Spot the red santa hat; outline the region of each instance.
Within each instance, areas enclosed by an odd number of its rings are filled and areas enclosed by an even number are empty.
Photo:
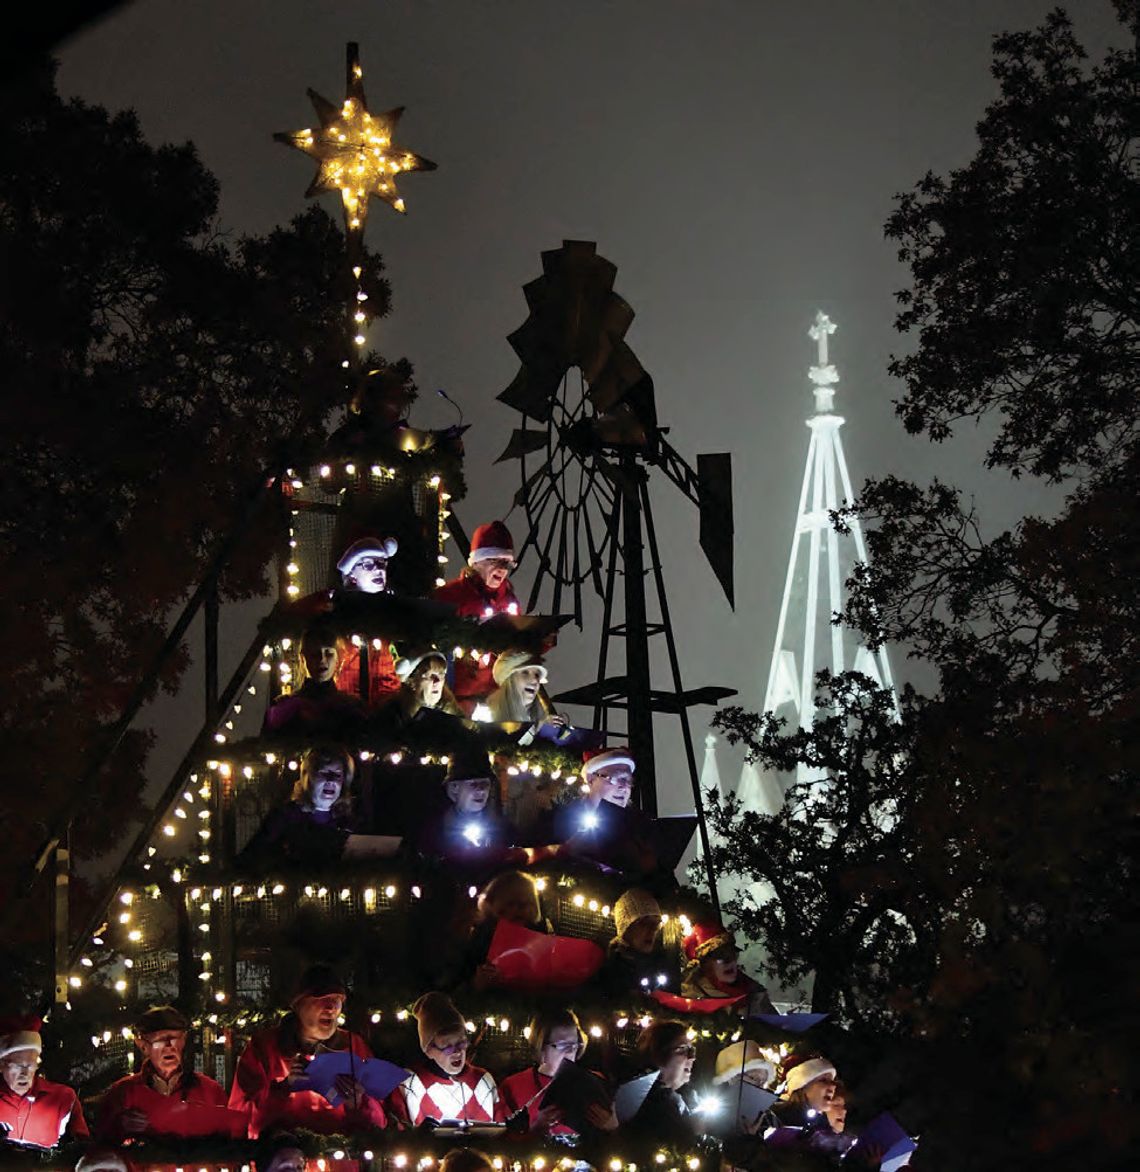
[[[502,558],[514,559],[514,544],[510,532],[502,521],[496,520],[479,526],[475,529],[470,548],[468,563],[473,566],[478,562],[489,559]]]
[[[0,1058],[20,1050],[31,1049],[38,1053],[42,1052],[42,1040],[40,1034],[42,1019],[35,1016],[23,1015],[0,1019]]]
[[[350,574],[358,561],[366,557],[370,557],[387,560],[394,556],[398,548],[398,543],[394,537],[378,538],[374,536],[366,536],[354,542],[346,549],[337,563],[336,569],[344,576]]]
[[[631,771],[636,771],[636,763],[629,748],[625,746],[614,747],[588,751],[583,756],[583,775],[588,779],[592,773],[599,769],[612,765],[623,764],[629,767]]]
[[[725,948],[736,948],[734,936],[717,921],[708,921],[695,923],[682,940],[682,948],[688,962],[695,963],[708,958]]]
[[[835,1066],[827,1059],[819,1055],[791,1056],[784,1065],[785,1093],[790,1094],[808,1085],[819,1078],[829,1076],[834,1078],[837,1073]]]

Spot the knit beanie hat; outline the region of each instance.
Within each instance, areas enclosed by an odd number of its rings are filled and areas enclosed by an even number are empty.
[[[645,918],[661,919],[661,909],[657,901],[648,891],[638,888],[631,888],[622,894],[614,905],[615,935],[620,939],[624,938],[626,931],[636,922]]]
[[[540,683],[545,683],[548,677],[548,673],[541,656],[522,651],[511,651],[500,654],[495,661],[492,671],[494,681],[497,686],[503,686],[511,675],[518,671],[532,667],[539,669],[541,676]]]
[[[347,994],[346,985],[333,967],[323,963],[316,963],[302,973],[290,1003],[293,1008],[304,997],[323,997],[336,994],[344,998]]]
[[[794,1057],[785,1066],[785,1093],[790,1094],[804,1087],[819,1078],[827,1076],[835,1077],[837,1072],[835,1067],[827,1058],[816,1055],[802,1058]]]
[[[0,1058],[23,1049],[32,1049],[38,1053],[42,1052],[42,1040],[40,1034],[42,1020],[38,1017],[27,1015],[4,1018],[0,1023]]]
[[[135,1036],[139,1037],[165,1030],[189,1031],[191,1024],[188,1018],[175,1007],[170,1005],[160,1005],[149,1008],[134,1023],[132,1029]]]
[[[714,1076],[712,1080],[714,1085],[721,1085],[752,1070],[762,1072],[764,1084],[770,1083],[776,1078],[776,1069],[772,1062],[764,1055],[758,1043],[750,1039],[730,1044],[719,1051],[716,1059]]]
[[[417,1021],[418,1034],[421,1050],[426,1054],[429,1047],[439,1034],[466,1030],[464,1018],[445,994],[433,990],[421,996],[411,1010]]]
[[[480,561],[498,558],[507,558],[514,559],[514,544],[510,532],[502,521],[497,520],[480,525],[475,529],[471,543],[468,564],[473,565]]]

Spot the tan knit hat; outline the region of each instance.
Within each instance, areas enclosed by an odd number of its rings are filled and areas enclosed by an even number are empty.
[[[636,922],[645,918],[661,919],[661,909],[655,898],[646,890],[639,888],[631,888],[622,894],[616,902],[614,908],[615,931],[618,938],[624,938],[626,931]]]
[[[716,1059],[714,1076],[712,1080],[714,1085],[720,1085],[751,1071],[762,1071],[764,1084],[772,1082],[776,1076],[776,1069],[772,1062],[764,1055],[758,1043],[751,1039],[730,1044],[719,1051]]]
[[[492,671],[494,681],[497,686],[503,686],[511,675],[518,671],[533,667],[538,668],[541,674],[541,683],[545,684],[548,677],[547,669],[541,656],[523,651],[508,651],[500,654],[495,661]]]
[[[457,1009],[445,994],[435,991],[431,991],[421,996],[412,1008],[412,1012],[416,1019],[421,1050],[426,1054],[434,1039],[442,1033],[457,1031],[465,1031],[465,1021]]]

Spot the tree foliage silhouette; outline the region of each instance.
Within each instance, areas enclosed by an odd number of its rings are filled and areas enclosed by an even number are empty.
[[[0,689],[4,790],[0,805],[9,834],[0,877],[26,862],[161,643],[169,621],[201,576],[219,540],[233,527],[258,479],[287,449],[296,456],[323,434],[328,417],[350,397],[341,364],[346,350],[346,300],[356,288],[343,263],[343,237],[329,216],[316,207],[260,237],[230,238],[217,224],[218,185],[190,145],[153,147],[144,140],[135,116],[60,98],[51,65],[43,65],[7,88],[0,149],[7,163],[0,178],[0,370],[0,467],[6,507],[0,513],[0,636],[7,651]],[[74,825],[73,847],[81,858],[97,855],[117,839],[138,811],[151,732],[135,728],[125,738]],[[220,583],[224,598],[247,598],[264,592],[277,528],[269,505]],[[366,254],[363,278],[374,314],[388,313],[389,291],[378,256]],[[185,649],[167,664],[159,684],[173,691],[188,663]],[[411,369],[401,362],[394,367],[406,383]]]
[[[1065,13],[1053,12],[1040,29],[996,37],[993,72],[1001,91],[979,125],[977,157],[947,178],[929,175],[899,200],[886,228],[912,275],[896,324],[915,347],[890,367],[905,387],[896,409],[907,430],[940,443],[964,420],[985,420],[993,434],[986,465],[1055,485],[1063,498],[1056,512],[990,536],[978,507],[954,486],[887,477],[867,483],[856,506],[867,533],[869,564],[856,568],[845,618],[874,644],[890,640],[935,668],[938,685],[931,697],[905,696],[896,731],[848,680],[822,681],[821,701],[832,709],[810,732],[780,730],[770,722],[731,713],[721,719],[769,768],[817,767],[829,775],[813,795],[793,784],[790,808],[773,819],[754,815],[737,841],[747,873],[766,878],[777,862],[806,879],[767,909],[741,909],[741,918],[766,938],[778,976],[797,978],[813,966],[823,987],[815,999],[854,1026],[874,1024],[895,1058],[890,1102],[922,1140],[931,1167],[1116,1167],[1137,1133],[1126,1106],[1135,1085],[1135,989],[1140,947],[1132,905],[1135,878],[1140,616],[1135,589],[1140,551],[1140,437],[1136,425],[1140,204],[1137,140],[1140,110],[1136,5],[1118,4],[1130,45],[1090,65]],[[885,906],[909,930],[885,940],[859,911]],[[882,998],[878,1017],[864,1007],[871,992]],[[967,1118],[973,1132],[966,1152],[960,1125]],[[867,820],[877,802],[886,817]]]

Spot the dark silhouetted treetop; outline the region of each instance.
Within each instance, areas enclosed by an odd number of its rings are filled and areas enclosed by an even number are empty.
[[[217,224],[218,185],[190,144],[154,147],[144,140],[135,116],[60,98],[51,65],[43,65],[7,87],[0,135],[0,365],[4,378],[0,409],[0,584],[3,588],[0,634],[6,654],[0,677],[0,745],[6,777],[2,807],[10,838],[2,870],[26,861],[105,726],[111,723],[160,644],[173,611],[196,585],[217,543],[233,526],[266,469],[289,453],[300,464],[351,395],[341,364],[347,348],[345,303],[356,287],[344,261],[343,238],[332,219],[316,206],[263,236],[232,238]],[[137,814],[150,733],[137,729],[129,734],[76,825],[73,846],[82,857],[104,850]],[[256,525],[221,583],[224,597],[250,597],[264,592],[277,533],[271,509]],[[389,292],[379,256],[366,254],[363,278],[374,314],[388,312]],[[160,684],[173,690],[186,665],[185,653],[169,663]]]
[[[1140,116],[1140,75],[1134,50],[1109,53],[1102,63],[1089,67],[1067,16],[1057,10],[1040,29],[996,37],[993,71],[1002,91],[977,127],[981,148],[971,163],[944,178],[928,173],[914,191],[901,196],[885,230],[913,274],[913,286],[899,293],[898,330],[917,334],[917,351],[892,361],[891,371],[907,384],[897,410],[908,431],[944,440],[956,422],[994,412],[1001,421],[986,462],[1055,481],[1074,469],[1099,466],[1137,433],[1134,403],[1140,280],[1140,173],[1136,139]]]

